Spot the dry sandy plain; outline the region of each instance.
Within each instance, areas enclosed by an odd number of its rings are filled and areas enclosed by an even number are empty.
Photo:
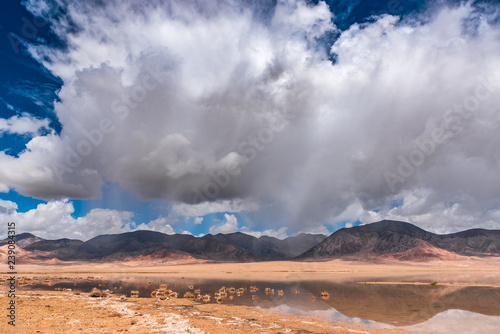
[[[220,304],[207,304],[182,298],[161,301],[150,298],[128,298],[122,301],[117,294],[106,298],[90,298],[86,292],[76,296],[73,292],[53,291],[26,291],[19,289],[16,298],[16,328],[8,326],[4,314],[0,327],[0,333],[153,333],[157,332],[170,333],[409,333],[400,329],[376,329],[339,322],[333,323],[318,317],[308,317],[292,315],[255,307]],[[274,262],[252,263],[197,263],[166,265],[162,264],[148,265],[144,263],[98,263],[20,264],[17,269],[17,276],[30,275],[77,275],[98,274],[102,276],[121,274],[157,275],[161,276],[228,280],[243,279],[258,281],[273,280],[287,282],[303,280],[329,280],[339,282],[346,280],[366,281],[370,278],[377,277],[382,279],[366,282],[370,284],[379,284],[384,281],[394,284],[411,284],[411,278],[426,274],[439,273],[441,278],[440,284],[500,287],[500,258],[468,258],[460,261],[442,261],[418,263],[390,261],[372,262],[335,260],[320,262]],[[9,301],[3,283],[0,294],[0,304],[4,310]],[[413,284],[429,284],[415,280]]]

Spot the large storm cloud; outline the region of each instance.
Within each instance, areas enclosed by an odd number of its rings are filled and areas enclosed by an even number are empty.
[[[313,4],[298,0],[280,1],[270,7],[235,1],[155,1],[139,6],[133,1],[79,2],[61,3],[65,16],[43,1],[28,2],[29,11],[50,19],[52,29],[66,45],[62,49],[39,44],[29,46],[30,53],[63,82],[55,110],[63,131],[33,138],[18,158],[0,152],[0,183],[25,195],[41,198],[99,198],[104,182],[114,182],[143,199],[161,199],[193,205],[203,202],[239,200],[255,203],[250,220],[254,225],[288,226],[289,231],[322,229],[323,224],[359,220],[367,222],[387,217],[401,218],[442,233],[473,226],[498,227],[500,196],[499,152],[500,98],[500,28],[487,22],[488,9],[479,12],[469,5],[441,7],[425,18],[382,15],[341,32],[333,23],[334,14],[324,2]],[[328,45],[331,36],[337,34],[338,38]]]

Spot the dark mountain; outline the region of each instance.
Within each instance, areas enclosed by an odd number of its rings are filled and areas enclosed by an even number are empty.
[[[221,260],[257,260],[261,258],[244,249],[237,247],[230,243],[210,238],[197,238],[191,235],[178,234],[174,235],[167,235],[159,232],[149,231],[136,231],[121,234],[107,235],[101,235],[84,242],[76,240],[64,239],[39,241],[25,248],[31,251],[49,251],[55,257],[61,260],[100,260],[108,257],[116,260],[133,257],[150,255],[165,250],[172,254],[187,255],[202,259]]]
[[[51,240],[42,240],[30,244],[23,249],[33,252],[37,251],[48,252],[47,258],[68,259],[72,259],[77,252],[78,247],[83,244],[84,241],[64,238],[63,239]]]
[[[23,248],[35,242],[43,240],[45,239],[43,239],[34,235],[30,233],[23,233],[16,235],[16,243],[19,247],[23,247]],[[8,243],[8,238],[4,238],[6,239],[0,240],[0,246],[2,246]]]
[[[435,259],[457,259],[460,255],[473,256],[500,255],[500,231],[494,230],[474,229],[451,234],[440,235],[429,232],[406,222],[385,220],[380,222],[351,228],[342,228],[329,236],[302,234],[282,240],[273,237],[263,236],[258,238],[240,232],[228,234],[206,235],[202,237],[180,234],[171,235],[150,231],[137,231],[119,234],[97,236],[85,242],[70,239],[44,240],[28,233],[18,235],[18,242],[26,242],[26,246],[19,246],[28,251],[37,252],[36,257],[50,259],[55,258],[63,261],[77,260],[117,261],[138,258],[146,259],[176,258],[189,258],[222,261],[248,261],[329,258],[349,256],[355,258],[370,258],[418,261],[427,261]]]
[[[478,255],[487,254],[500,255],[500,230],[472,229],[456,233],[444,235],[437,235],[433,240],[432,244],[443,249],[465,255]]]
[[[318,244],[299,256],[299,258],[320,258],[350,256],[373,257],[394,254],[396,258],[421,257],[430,258],[444,256],[444,251],[464,255],[500,255],[500,230],[490,230],[474,229],[452,234],[440,235],[429,232],[408,223],[396,221],[385,220],[380,222],[349,228],[340,229]]]
[[[322,241],[327,236],[319,235],[300,234],[294,237],[290,237],[283,240],[267,236],[262,236],[258,238],[239,232],[234,233],[211,235],[209,234],[203,238],[211,238],[232,244],[240,248],[247,250],[263,259],[274,260],[289,259],[301,254],[308,249]]]
[[[101,235],[70,249],[72,252],[67,251],[63,253],[59,250],[57,255],[64,255],[61,259],[80,259],[84,260],[93,259],[100,259],[106,257],[120,258],[134,256],[145,256],[163,250],[176,254],[186,254],[200,259],[217,260],[247,261],[252,260],[275,260],[286,259],[296,256],[325,238],[323,235],[310,235],[302,234],[296,237],[288,238],[284,240],[268,237],[257,238],[240,232],[230,234],[206,235],[200,238],[184,234],[167,235],[159,232],[147,231],[137,231],[113,235]],[[32,249],[38,248],[35,244]]]
[[[193,255],[194,257],[207,259],[224,260],[238,260],[242,261],[257,260],[263,260],[260,256],[249,251],[243,248],[238,247],[232,243],[214,239],[210,234],[200,238],[193,237],[189,242],[178,248]]]
[[[294,237],[289,237],[283,240],[277,239],[272,237],[264,236],[258,238],[264,242],[267,241],[271,242],[278,248],[280,252],[286,255],[286,258],[292,258],[297,256],[301,254],[312,247],[318,244],[326,238],[326,236],[321,234],[308,234],[302,233]]]
[[[159,232],[147,231],[137,231],[113,235],[104,235],[98,236],[78,246],[72,257],[80,259],[94,259],[119,254],[130,256],[147,255],[164,249],[174,253],[184,253],[200,259],[223,260],[276,260],[290,258],[299,254],[321,241],[326,236],[320,235],[308,235],[304,234],[283,240],[267,237],[258,238],[239,232],[230,234],[206,235],[200,238],[184,234],[167,235]]]
[[[83,258],[93,259],[105,257],[117,253],[127,254],[128,253],[142,253],[139,255],[146,255],[149,251],[153,252],[162,248],[169,248],[167,244],[168,240],[168,235],[159,232],[149,231],[136,231],[120,234],[104,235],[100,235],[85,242],[77,248],[79,253]]]
[[[79,240],[69,239],[63,238],[65,239],[49,240],[41,240],[30,244],[30,245],[23,247],[25,249],[31,251],[35,250],[46,251],[53,251],[58,250],[64,248],[76,248],[85,242]]]
[[[93,238],[85,242],[71,239],[45,240],[39,238],[24,248],[32,252],[43,252],[37,256],[49,259],[54,258],[67,261],[72,260],[116,260],[151,257],[156,258],[162,254],[171,254],[168,256],[191,257],[199,259],[241,261],[272,260],[280,260],[292,258],[315,245],[326,237],[322,235],[314,235],[302,234],[282,240],[265,236],[258,238],[240,232],[229,234],[207,235],[203,237],[197,237],[181,234],[169,235],[152,231],[136,231],[121,234],[101,235]]]
[[[228,234],[207,235],[203,238],[210,238],[224,242],[229,243],[253,253],[264,259],[282,259],[286,258],[286,254],[282,253],[272,240],[262,240],[259,238],[239,232]]]

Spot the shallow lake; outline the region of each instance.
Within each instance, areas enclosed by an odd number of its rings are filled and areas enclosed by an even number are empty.
[[[250,280],[239,278],[223,279],[207,279],[184,277],[173,277],[157,274],[114,274],[110,275],[96,274],[90,277],[86,275],[74,276],[61,278],[52,276],[44,284],[40,280],[48,277],[39,275],[39,279],[21,287],[20,290],[50,290],[68,288],[89,293],[95,286],[101,290],[108,289],[115,294],[130,296],[131,290],[138,290],[140,297],[150,298],[151,292],[159,288],[160,284],[168,284],[168,288],[182,296],[188,291],[211,295],[210,303],[217,303],[213,295],[223,287],[227,287],[227,296],[222,298],[222,303],[232,305],[243,305],[265,308],[304,316],[319,316],[333,322],[340,321],[353,324],[361,324],[373,328],[401,328],[415,332],[497,334],[500,327],[500,287],[490,287],[466,286],[457,284],[484,283],[498,283],[497,276],[466,275],[450,277],[443,274],[421,275],[403,275],[395,277],[354,277],[303,279],[295,281],[266,281],[264,277],[258,280]],[[407,284],[372,284],[369,282],[421,282],[421,285]],[[458,285],[432,285],[431,282],[454,282]],[[230,288],[237,289],[241,288],[245,291],[239,295]],[[251,286],[258,289],[251,292]],[[282,296],[277,292],[282,289]]]

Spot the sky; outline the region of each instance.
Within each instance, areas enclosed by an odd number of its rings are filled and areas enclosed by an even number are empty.
[[[9,0],[0,4],[0,219],[16,222],[17,233],[28,232],[47,239],[68,238],[87,240],[97,235],[146,229],[168,233],[208,234],[240,232],[284,238],[303,232],[328,234],[338,229],[389,219],[406,221],[436,233],[450,233],[472,228],[500,229],[500,5],[495,1],[396,1],[217,0],[211,1],[181,0],[121,1]]]

